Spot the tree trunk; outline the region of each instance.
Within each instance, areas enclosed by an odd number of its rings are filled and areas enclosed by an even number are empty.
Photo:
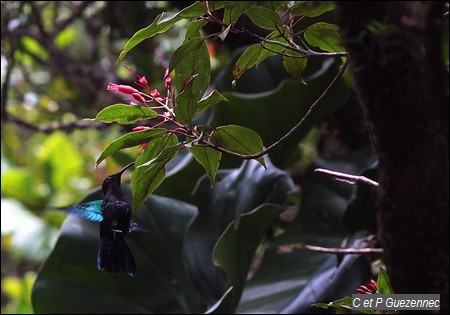
[[[396,2],[366,1],[360,2],[336,2],[338,21],[348,56],[350,68],[355,79],[359,101],[364,110],[372,142],[378,154],[380,174],[377,198],[377,215],[380,240],[385,251],[384,259],[395,293],[441,293],[441,312],[448,312],[449,260],[449,190],[448,133],[449,110],[448,95],[448,71],[445,67],[442,56],[442,35],[444,19],[444,2]]]

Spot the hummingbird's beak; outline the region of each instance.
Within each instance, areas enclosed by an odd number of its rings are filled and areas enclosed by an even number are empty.
[[[135,164],[135,162],[132,162],[130,163],[121,169],[121,170],[117,173],[120,177],[125,170],[126,170],[131,166]]]

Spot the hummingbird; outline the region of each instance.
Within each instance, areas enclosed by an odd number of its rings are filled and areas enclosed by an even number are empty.
[[[100,244],[97,256],[97,266],[99,270],[104,270],[112,273],[123,274],[134,276],[136,272],[136,266],[134,258],[124,238],[128,233],[132,232],[136,225],[131,219],[131,211],[127,202],[121,189],[121,174],[136,162],[132,162],[125,166],[117,173],[106,177],[102,185],[103,200],[97,200],[85,203],[74,205],[63,209],[64,211],[90,220],[96,222],[100,222]]]

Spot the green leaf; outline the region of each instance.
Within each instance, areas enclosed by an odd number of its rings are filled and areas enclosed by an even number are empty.
[[[203,20],[195,20],[197,21],[190,22],[186,31],[184,42],[185,42],[197,37],[200,37],[201,35],[200,31],[203,26],[207,24],[207,21]]]
[[[259,44],[254,44],[249,47],[240,57],[236,63],[233,69],[232,74],[235,80],[238,80],[245,72],[256,64],[261,54],[262,50],[262,46],[258,43]]]
[[[267,58],[271,56],[277,55],[277,52],[282,52],[285,48],[278,44],[272,43],[264,43],[262,52],[258,58],[256,65],[260,64],[263,61]],[[287,43],[286,39],[282,36],[278,30],[276,30],[272,32],[265,38],[276,41],[283,44],[287,44]]]
[[[221,313],[226,313],[230,314],[234,313],[239,302],[255,252],[267,232],[273,223],[275,219],[285,208],[280,206],[272,205],[263,205],[250,212],[243,214],[235,221],[230,224],[221,236],[214,249],[213,255],[215,264],[225,270],[231,282],[233,288],[231,301],[221,307]]]
[[[182,10],[177,13],[164,13],[157,16],[152,24],[147,27],[140,30],[135,33],[128,41],[125,45],[124,49],[120,54],[117,62],[123,59],[129,51],[146,39],[150,38],[158,34],[166,32],[169,29],[176,23],[184,19],[189,19],[198,17],[206,13],[206,7],[204,3],[200,2],[197,2]]]
[[[327,309],[331,307],[337,307],[335,308],[343,307],[347,309],[352,310],[352,299],[350,296],[346,296],[346,297],[334,301],[329,303],[317,303],[310,305],[312,306],[319,307],[325,309]]]
[[[303,79],[302,75],[306,67],[307,63],[307,58],[298,58],[283,56],[283,65],[286,71],[295,79],[301,83],[302,83],[306,84]],[[301,56],[301,54],[297,52],[290,52],[288,53],[294,56]]]
[[[74,216],[69,216],[63,224],[60,235],[52,252],[41,268],[33,288],[32,299],[34,311],[38,314],[64,314],[68,312],[82,314],[96,313],[105,314],[170,314],[202,313],[205,307],[187,275],[187,271],[183,263],[184,257],[185,236],[189,227],[197,214],[197,209],[193,205],[173,199],[156,196],[152,196],[144,202],[140,216],[135,218],[138,226],[151,232],[147,233],[131,233],[127,235],[126,241],[135,259],[137,267],[136,275],[132,277],[114,274],[97,269],[96,260],[99,243],[99,224]],[[101,190],[85,198],[83,202],[101,198]],[[128,185],[123,185],[124,194],[129,203],[131,200],[131,193]]]
[[[132,106],[124,104],[116,104],[107,107],[101,110],[94,119],[83,119],[86,121],[99,121],[107,123],[116,122],[123,125],[128,124],[133,124],[141,120],[151,119],[157,117],[157,113],[153,110],[145,106],[135,105],[137,106]]]
[[[133,213],[138,213],[143,204],[147,198],[161,183],[164,179],[166,171],[165,170],[165,166],[170,160],[174,158],[178,151],[178,140],[175,134],[167,134],[162,137],[160,137],[149,143],[148,145],[142,154],[136,161],[136,167],[131,179],[131,185],[133,189]]]
[[[240,16],[248,10],[254,3],[254,1],[226,1],[224,5],[223,23],[226,25],[230,25],[236,22]]]
[[[183,124],[190,124],[194,116],[197,111],[197,106],[198,94],[193,87],[194,82],[197,77],[196,77],[187,84],[181,93],[177,95],[176,100],[176,105],[174,111],[175,115],[179,121]]]
[[[228,102],[228,99],[221,94],[221,93],[216,90],[213,90],[210,94],[204,97],[199,101],[198,102],[196,108],[196,113],[199,113],[205,110],[211,106],[217,103],[222,102]]]
[[[147,143],[155,139],[164,135],[166,131],[164,128],[158,128],[156,129],[151,129],[140,131],[131,132],[124,135],[115,140],[108,144],[108,145],[97,160],[96,165],[103,161],[106,157],[115,152],[121,149],[136,146],[140,144]]]
[[[360,284],[368,282],[371,275],[370,264],[364,256],[352,255],[347,255],[339,262],[336,255],[316,253],[295,245],[312,244],[327,247],[340,247],[344,239],[349,246],[356,243],[357,238],[368,234],[360,233],[350,238],[342,228],[340,221],[354,190],[354,186],[339,182],[327,177],[314,173],[314,169],[320,167],[357,174],[363,169],[373,164],[376,159],[376,154],[372,148],[365,148],[338,158],[318,158],[304,173],[302,188],[300,208],[292,214],[294,218],[287,226],[283,225],[284,233],[275,239],[266,250],[261,264],[251,280],[247,282],[237,313],[308,314],[319,311],[309,305],[315,303],[332,301],[339,298],[353,294]]]
[[[200,37],[194,37],[184,42],[181,46],[176,49],[171,58],[169,66],[170,72],[172,72],[177,66],[180,62],[190,54],[199,49],[204,43],[204,38]]]
[[[205,176],[198,184],[195,195],[199,208],[199,214],[188,233],[186,247],[187,262],[192,280],[209,305],[213,304],[222,297],[230,283],[223,270],[213,264],[212,257],[215,245],[229,224],[238,218],[241,214],[250,212],[264,204],[285,205],[288,196],[294,188],[293,182],[288,174],[274,166],[267,160],[267,169],[263,168],[259,163],[253,160],[247,160],[242,163],[240,168],[228,170],[220,170],[217,174],[216,182],[212,188],[210,182]],[[247,243],[247,237],[250,241],[254,237],[249,233],[242,239],[242,243]],[[245,269],[246,262],[239,260]]]
[[[191,152],[195,158],[204,168],[210,180],[211,184],[214,184],[217,170],[218,170],[221,158],[222,153],[209,147],[197,146],[195,145],[187,149]]]
[[[259,134],[252,130],[248,128],[236,125],[229,125],[223,126],[217,128],[213,131],[212,136],[218,146],[233,152],[242,154],[246,155],[255,154],[263,150],[263,144]],[[264,166],[266,165],[262,156],[256,160]]]
[[[341,38],[339,34],[337,25],[323,22],[319,22],[312,25],[308,28],[304,34],[305,39],[310,45],[318,47],[325,51],[330,52],[343,52],[344,50],[341,42]]]
[[[389,277],[385,269],[381,267],[380,268],[379,273],[377,281],[377,290],[378,294],[394,294],[394,292],[391,286],[389,279]]]
[[[246,13],[252,21],[253,23],[262,28],[273,30],[276,28],[276,23],[279,18],[278,14],[277,14],[272,10],[268,8],[260,6],[253,6],[246,11]]]
[[[303,16],[305,15],[311,17],[315,17],[320,15],[326,12],[333,10],[335,6],[333,2],[331,1],[298,1],[291,9],[291,13],[298,16]]]

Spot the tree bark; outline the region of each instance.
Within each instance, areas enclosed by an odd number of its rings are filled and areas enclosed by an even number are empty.
[[[448,95],[448,71],[443,63],[442,50],[442,35],[444,19],[444,2],[425,2],[413,1],[401,2],[363,1],[357,2],[336,2],[338,22],[347,52],[350,68],[354,77],[359,101],[364,111],[372,142],[378,154],[380,175],[377,196],[377,216],[380,240],[385,251],[384,259],[395,293],[441,293],[441,312],[448,313],[449,258],[449,190],[448,133],[449,110]]]

